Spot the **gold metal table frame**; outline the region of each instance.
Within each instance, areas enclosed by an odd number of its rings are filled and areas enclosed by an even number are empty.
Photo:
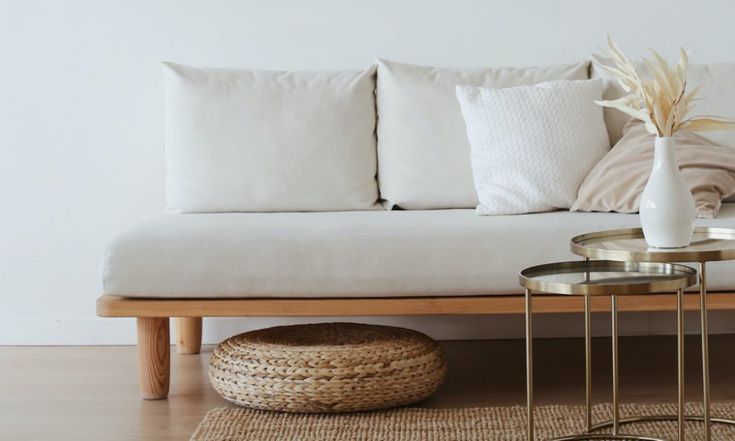
[[[584,433],[553,438],[554,441],[591,440],[616,440],[665,441],[657,438],[620,433],[620,425],[642,419],[638,418],[620,419],[619,408],[618,296],[672,292],[677,292],[678,386],[678,414],[674,419],[678,420],[679,439],[684,440],[684,328],[683,324],[684,304],[684,289],[696,283],[697,272],[690,267],[667,263],[627,262],[584,259],[584,261],[562,262],[535,266],[523,270],[519,275],[519,283],[525,288],[527,413],[527,441],[534,441],[533,355],[533,292],[539,293],[584,296],[585,324],[585,399],[586,421]],[[610,421],[592,425],[591,377],[591,300],[592,296],[609,296],[611,300],[612,322],[613,414]],[[593,432],[612,426],[612,434]]]
[[[704,441],[711,441],[711,423],[735,425],[735,420],[723,418],[711,418],[711,409],[709,363],[709,340],[707,294],[707,277],[706,262],[735,260],[735,228],[696,227],[694,231],[691,244],[687,247],[665,249],[648,247],[642,229],[638,228],[601,231],[577,236],[571,239],[571,252],[587,259],[601,259],[630,262],[697,263],[699,276],[701,342],[702,350],[703,392],[703,416],[686,416],[686,420],[704,422]],[[661,415],[644,419],[650,421],[674,419],[673,415]]]

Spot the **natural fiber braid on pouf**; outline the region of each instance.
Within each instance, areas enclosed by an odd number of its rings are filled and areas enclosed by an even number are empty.
[[[348,323],[325,323],[305,325],[282,326],[249,332],[229,338],[217,346],[209,362],[209,377],[213,386],[224,399],[239,405],[261,409],[294,412],[346,412],[385,408],[409,404],[426,398],[435,392],[444,379],[447,367],[443,351],[436,341],[416,331],[395,327]]]

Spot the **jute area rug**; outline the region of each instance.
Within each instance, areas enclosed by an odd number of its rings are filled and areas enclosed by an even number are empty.
[[[209,412],[192,437],[191,441],[379,441],[525,441],[525,407],[490,407],[465,409],[431,409],[409,408],[350,414],[293,414],[261,411],[242,408],[217,408]],[[540,440],[579,432],[582,428],[584,411],[583,407],[561,406],[536,407],[536,439]],[[622,433],[647,435],[673,441],[677,439],[676,422],[659,422],[622,425]],[[675,414],[676,406],[671,404],[655,405],[628,404],[621,407],[622,416],[665,414]],[[712,430],[712,441],[735,441],[735,427],[714,424]],[[712,406],[713,416],[735,419],[735,403],[717,403]],[[686,422],[686,439],[692,441],[703,440],[701,423]],[[595,407],[593,413],[595,422],[609,419],[611,406],[603,404]],[[701,414],[701,406],[693,404],[687,406],[688,414]]]

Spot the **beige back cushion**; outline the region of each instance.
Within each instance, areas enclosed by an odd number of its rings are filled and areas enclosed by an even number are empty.
[[[167,175],[167,207],[173,212],[220,212],[331,211],[383,209],[377,202],[374,80],[375,66],[362,71],[325,71],[301,72],[200,68],[170,63],[164,65],[165,80]]]
[[[378,116],[378,168],[381,197],[388,208],[398,206],[404,209],[428,209],[471,208],[477,206],[478,200],[475,190],[470,158],[470,147],[460,107],[455,95],[455,87],[459,85],[498,88],[527,85],[556,80],[583,80],[589,77],[589,61],[572,64],[544,67],[510,68],[459,69],[418,66],[378,60],[377,102]]]

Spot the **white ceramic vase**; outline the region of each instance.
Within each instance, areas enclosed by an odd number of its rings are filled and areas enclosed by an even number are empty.
[[[640,204],[640,219],[645,239],[650,247],[661,248],[678,248],[688,246],[691,242],[695,221],[696,214],[694,201],[691,193],[684,181],[680,172],[675,152],[675,140],[671,137],[655,137],[655,151],[653,165],[648,182],[642,194]]]

